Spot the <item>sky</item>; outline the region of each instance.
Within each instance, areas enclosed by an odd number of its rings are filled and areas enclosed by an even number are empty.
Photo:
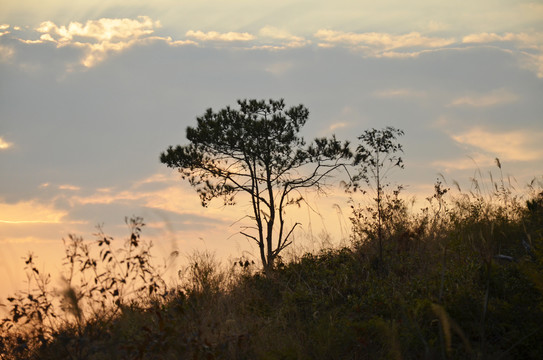
[[[385,0],[381,1],[257,1],[223,0],[173,1],[4,0],[0,5],[0,298],[24,285],[22,257],[32,250],[46,270],[53,273],[60,271],[64,237],[72,233],[92,241],[97,225],[121,240],[127,233],[124,217],[142,216],[147,224],[143,235],[155,243],[156,255],[166,257],[174,249],[186,255],[195,249],[209,249],[224,258],[256,254],[255,248],[238,232],[247,204],[225,209],[219,202],[203,209],[195,192],[172,170],[159,163],[159,156],[169,145],[186,144],[185,131],[209,106],[216,110],[236,103],[236,99],[285,99],[286,106],[304,104],[311,115],[302,133],[308,139],[335,134],[338,138],[353,141],[366,129],[393,126],[406,131],[401,139],[405,169],[391,174],[392,180],[405,186],[405,192],[423,202],[440,173],[448,182],[457,181],[468,190],[470,177],[487,177],[489,169],[499,176],[494,160],[499,157],[504,175],[521,191],[531,179],[543,178],[543,1],[478,0],[446,2]],[[298,239],[320,239],[327,231],[334,240],[348,236],[349,207],[345,196],[325,197],[308,194],[313,210],[299,210],[291,221],[302,221]]]

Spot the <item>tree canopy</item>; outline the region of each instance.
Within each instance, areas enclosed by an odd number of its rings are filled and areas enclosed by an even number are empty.
[[[379,253],[379,259],[381,263],[383,262],[382,227],[383,213],[382,209],[384,188],[388,186],[386,179],[390,170],[396,167],[403,169],[403,159],[397,153],[403,153],[403,146],[398,142],[397,138],[404,135],[403,130],[388,126],[382,129],[373,129],[366,130],[363,134],[358,137],[359,142],[354,157],[354,165],[358,166],[358,173],[353,177],[352,182],[355,189],[359,186],[359,181],[362,180],[369,186],[374,188],[376,195],[375,200],[377,209],[377,222]],[[397,191],[401,191],[401,185]]]
[[[239,109],[228,107],[215,112],[210,108],[201,116],[197,118],[197,127],[187,127],[186,136],[190,144],[171,147],[161,154],[160,160],[169,167],[178,169],[181,174],[197,191],[204,207],[214,198],[222,198],[225,205],[234,204],[236,195],[241,192],[250,195],[253,214],[249,215],[256,225],[241,232],[245,236],[255,241],[259,246],[262,263],[265,271],[272,270],[278,254],[291,243],[290,237],[298,222],[287,228],[285,224],[285,208],[292,204],[298,204],[304,199],[300,190],[307,188],[321,189],[335,170],[346,165],[346,161],[352,157],[348,142],[340,142],[334,137],[316,139],[308,145],[299,134],[309,116],[308,110],[303,104],[286,109],[282,100],[238,100]]]

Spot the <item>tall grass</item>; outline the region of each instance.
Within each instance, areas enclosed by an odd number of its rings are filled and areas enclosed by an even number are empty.
[[[295,257],[265,276],[246,258],[224,266],[210,253],[194,253],[187,266],[179,271],[180,278],[175,286],[165,286],[160,269],[151,265],[151,245],[141,238],[143,223],[139,218],[127,220],[130,235],[121,246],[115,246],[115,240],[99,231],[95,240],[89,243],[76,236],[69,237],[65,244],[65,286],[61,289],[52,289],[49,276],[39,273],[33,256],[25,259],[30,288],[9,298],[7,315],[1,324],[0,352],[2,359],[177,359],[181,358],[204,359],[541,359],[543,355],[543,194],[541,185],[534,182],[523,198],[501,174],[501,164],[497,163],[501,175],[474,178],[470,190],[450,189],[443,178],[438,179],[423,211],[414,214],[398,192],[385,195],[382,211],[383,258],[376,267],[380,254],[376,225],[371,209],[353,207],[351,245]]]

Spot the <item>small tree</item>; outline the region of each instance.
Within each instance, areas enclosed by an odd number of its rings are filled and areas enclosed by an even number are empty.
[[[377,216],[379,252],[379,259],[382,264],[383,257],[382,243],[383,203],[383,196],[384,188],[389,185],[386,181],[389,171],[395,167],[403,168],[403,159],[396,154],[403,151],[402,146],[397,141],[397,137],[404,135],[404,131],[391,127],[387,127],[383,129],[373,129],[367,130],[357,138],[361,141],[356,150],[354,164],[359,167],[359,172],[354,178],[355,189],[358,185],[358,182],[361,180],[374,189],[376,194],[375,201],[377,209]],[[398,187],[398,192],[402,187]]]
[[[190,145],[170,147],[161,156],[161,162],[172,168],[177,168],[182,175],[197,191],[204,207],[212,199],[222,197],[225,205],[234,204],[235,195],[241,192],[249,195],[253,214],[249,216],[255,223],[255,233],[241,232],[244,236],[255,241],[259,247],[261,260],[265,271],[272,270],[278,254],[291,243],[290,237],[298,222],[288,229],[285,225],[285,208],[292,204],[299,204],[303,199],[300,190],[306,188],[322,189],[331,173],[346,164],[342,161],[352,156],[347,142],[341,144],[335,137],[317,139],[309,146],[298,134],[308,118],[308,109],[301,105],[286,109],[283,100],[273,101],[239,100],[239,110],[228,107],[217,112],[209,108],[204,115],[197,118],[197,127],[187,127],[186,135]]]

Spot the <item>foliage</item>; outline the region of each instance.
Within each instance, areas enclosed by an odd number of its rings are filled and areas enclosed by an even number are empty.
[[[104,234],[100,227],[94,242],[88,243],[78,236],[71,235],[64,242],[65,246],[63,288],[57,289],[51,287],[51,275],[40,273],[35,263],[35,257],[30,253],[25,261],[28,289],[8,298],[10,308],[8,316],[0,323],[1,329],[10,333],[12,339],[16,338],[17,345],[11,344],[11,350],[15,357],[32,357],[33,351],[49,345],[53,341],[61,341],[64,332],[74,333],[70,335],[86,338],[89,324],[93,323],[96,330],[102,331],[126,308],[132,306],[145,306],[166,294],[166,285],[160,274],[159,270],[152,265],[150,251],[152,244],[142,240],[140,236],[144,223],[140,217],[125,218],[131,234],[121,248],[113,248],[114,239]],[[80,344],[63,344],[73,347],[73,352],[80,355]]]
[[[255,222],[256,235],[242,230],[242,234],[256,242],[259,248],[261,261],[266,271],[272,270],[275,262],[281,251],[291,244],[290,237],[297,223],[290,228],[286,227],[284,216],[285,210],[289,205],[299,204],[304,200],[300,190],[308,188],[320,190],[334,170],[346,165],[341,161],[351,156],[347,143],[342,144],[334,137],[317,139],[308,146],[299,133],[309,117],[309,110],[302,105],[286,109],[283,100],[274,101],[239,100],[239,110],[228,107],[216,112],[209,108],[203,116],[197,118],[197,127],[187,127],[186,136],[190,143],[184,146],[170,147],[161,156],[161,162],[179,171],[196,189],[205,207],[213,198],[221,197],[226,205],[234,204],[236,194],[241,193],[249,195],[252,207],[251,219]]]
[[[373,220],[377,222],[377,237],[379,249],[379,260],[382,264],[383,258],[383,219],[390,219],[390,214],[383,213],[387,210],[394,212],[402,205],[397,201],[401,186],[394,190],[395,202],[395,208],[383,209],[383,203],[392,204],[392,201],[384,201],[385,189],[389,185],[386,181],[389,171],[395,167],[403,168],[403,159],[396,154],[403,151],[402,145],[397,142],[397,137],[404,135],[404,131],[391,127],[387,127],[383,129],[373,129],[367,130],[357,138],[360,142],[356,150],[354,161],[355,166],[358,166],[358,173],[354,178],[352,182],[355,190],[359,187],[359,181],[363,181],[375,191],[375,202],[376,208],[374,212],[372,208],[367,209],[372,215]],[[352,220],[355,227],[360,225],[361,221],[364,216],[360,210],[353,207],[354,213]]]

